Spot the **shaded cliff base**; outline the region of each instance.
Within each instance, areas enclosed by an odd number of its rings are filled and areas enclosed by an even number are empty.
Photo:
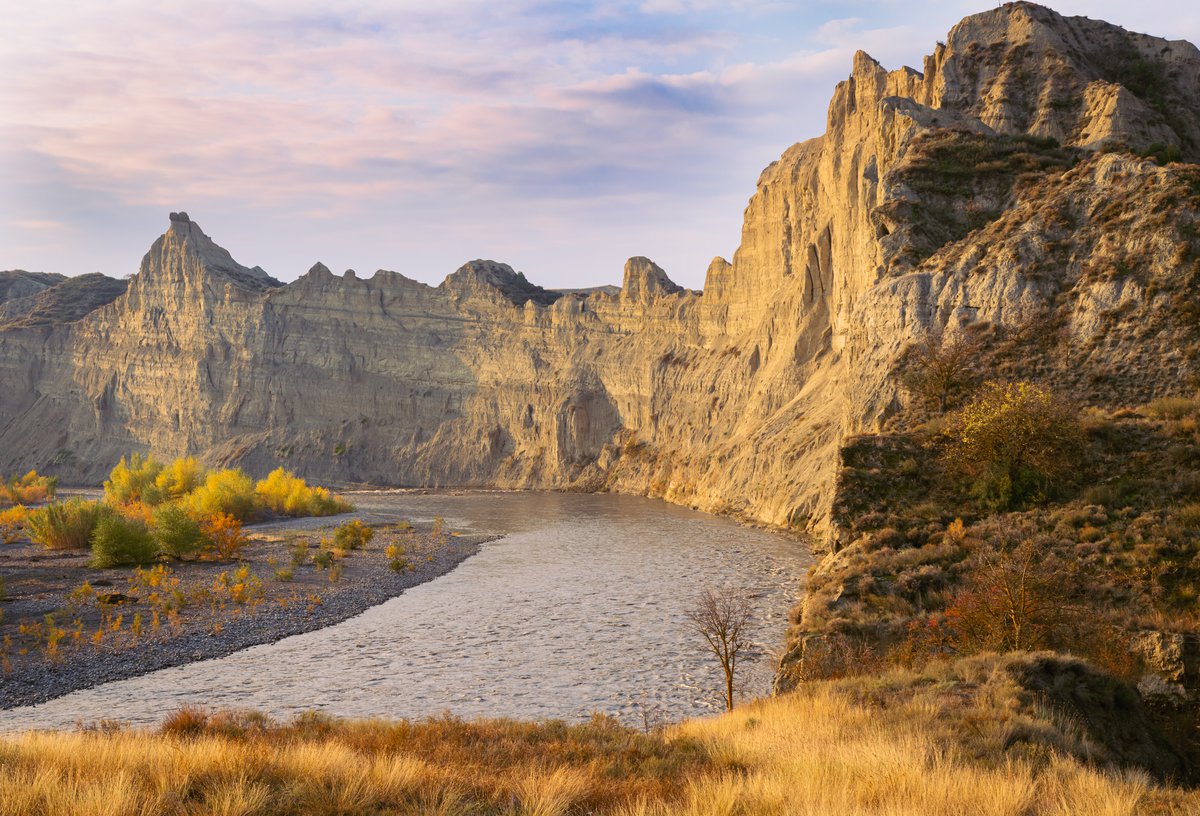
[[[0,635],[4,640],[4,673],[0,687],[0,710],[39,703],[71,692],[191,662],[221,657],[248,647],[331,626],[450,571],[494,537],[481,535],[429,536],[430,525],[418,525],[412,537],[396,528],[395,519],[361,513],[318,519],[302,519],[247,527],[252,536],[239,564],[196,561],[171,563],[169,576],[154,586],[136,585],[130,569],[89,569],[87,552],[48,551],[23,539],[0,547],[7,593],[0,622]],[[335,526],[358,517],[376,530],[367,549],[349,552],[330,567],[320,568],[311,561]],[[93,599],[80,599],[78,589],[86,581],[99,593],[113,597],[111,606],[101,611]],[[387,546],[405,541],[407,569],[392,570]],[[65,634],[52,653],[47,650],[48,615]],[[299,565],[292,560],[298,544],[306,544],[306,559]],[[169,600],[177,590],[186,601],[181,604]],[[168,600],[152,604],[151,592]]]
[[[9,814],[90,816],[102,812],[181,814],[251,813],[540,814],[609,814],[623,816],[762,816],[878,813],[1013,816],[1197,812],[1200,796],[1164,781],[1180,763],[1147,727],[1134,695],[1076,661],[1038,654],[979,658],[871,679],[816,682],[792,694],[739,707],[727,715],[641,733],[599,716],[584,724],[464,721],[443,717],[421,722],[339,721],[313,712],[281,725],[259,714],[185,709],[170,715],[158,732],[128,731],[111,722],[77,733],[46,733],[1,737],[0,800]]]

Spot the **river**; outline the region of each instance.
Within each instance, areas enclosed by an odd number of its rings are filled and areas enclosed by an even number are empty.
[[[453,571],[340,624],[243,651],[73,693],[42,704],[0,712],[3,730],[64,727],[105,718],[150,725],[181,704],[259,709],[279,718],[315,708],[339,716],[422,717],[448,712],[463,717],[490,716],[579,719],[600,711],[637,725],[712,713],[721,707],[721,672],[697,633],[688,629],[685,613],[702,590],[726,586],[746,592],[754,601],[759,654],[744,667],[745,693],[766,694],[789,608],[797,601],[812,556],[805,542],[660,502],[628,496],[549,493],[476,492],[422,495],[392,491],[369,491],[350,495],[361,511],[418,521],[443,516],[453,529],[502,534]]]

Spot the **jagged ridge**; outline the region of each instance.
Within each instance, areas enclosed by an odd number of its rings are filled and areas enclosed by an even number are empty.
[[[1052,311],[1064,329],[1061,356],[1097,404],[1118,404],[1182,389],[1195,372],[1195,321],[1187,323],[1196,266],[1194,220],[1198,209],[1193,165],[1161,166],[1119,150],[1145,151],[1158,141],[1193,161],[1200,138],[1200,58],[1195,49],[1020,2],[965,19],[918,71],[888,71],[861,52],[831,100],[826,135],[792,147],[762,173],[733,262],[713,259],[703,294],[681,290],[647,258],[630,259],[620,292],[547,293],[501,263],[472,261],[435,288],[384,270],[365,280],[319,267],[287,287],[235,261],[182,213],[151,249],[125,295],[69,327],[0,332],[0,372],[13,387],[0,396],[0,470],[52,465],[66,479],[94,479],[129,448],[196,454],[261,470],[283,464],[328,481],[627,490],[764,521],[826,530],[840,444],[846,435],[882,427],[906,397],[893,376],[905,346],[932,329],[958,330],[964,322],[987,323],[1005,343]],[[1130,364],[1138,377],[1125,383],[1108,375]],[[1059,377],[1064,366],[1047,365],[1032,375]],[[1154,212],[1138,204],[1148,193],[1159,194]]]

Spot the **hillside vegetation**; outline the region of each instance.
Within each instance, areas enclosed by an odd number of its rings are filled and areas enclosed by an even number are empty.
[[[753,703],[717,718],[686,722],[661,732],[640,733],[601,717],[580,725],[437,719],[419,723],[347,722],[310,714],[283,725],[257,714],[206,714],[193,708],[174,713],[154,734],[103,727],[76,733],[35,733],[0,739],[0,812],[14,816],[91,816],[101,814],[533,814],[559,816],[570,814],[745,816],[888,814],[1014,816],[1104,814],[1186,814],[1200,809],[1200,795],[1157,782],[1146,772],[1108,766],[1103,747],[1076,716],[1015,678],[1087,674],[1078,665],[1035,654],[935,666],[925,673],[895,672],[867,680],[812,683],[787,696]],[[1144,737],[1134,726],[1119,736],[1135,745]]]

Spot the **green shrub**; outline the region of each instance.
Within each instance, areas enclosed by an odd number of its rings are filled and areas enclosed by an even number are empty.
[[[1061,478],[1077,464],[1077,457],[1082,448],[1082,437],[1077,411],[1058,395],[1046,387],[1027,382],[1006,383],[988,382],[971,402],[955,415],[948,431],[951,441],[947,451],[948,465],[974,482],[975,492],[984,503],[996,508],[1005,509],[1044,498]]]
[[[180,559],[196,553],[205,542],[199,523],[189,515],[183,507],[175,503],[160,505],[153,513],[153,535],[163,553],[173,558]]]
[[[159,553],[159,547],[146,524],[139,519],[132,519],[116,514],[108,514],[98,522],[92,536],[92,556],[90,565],[95,568],[107,568],[125,565],[144,565],[153,561]]]
[[[99,502],[77,498],[63,503],[47,505],[31,512],[26,523],[32,540],[49,549],[84,549],[90,546],[91,537],[100,520],[113,514],[110,508]]]
[[[109,478],[104,484],[105,495],[110,503],[118,505],[140,501],[152,506],[161,503],[164,497],[163,492],[155,482],[164,467],[150,455],[134,453],[130,456],[128,464],[123,456],[119,462],[112,470]]]
[[[256,509],[256,497],[253,480],[239,469],[230,469],[208,473],[204,484],[189,495],[188,500],[190,507],[196,515],[209,516],[224,514],[230,515],[240,521],[247,521],[254,516]]]
[[[323,570],[328,569],[334,562],[334,557],[333,553],[327,550],[323,550],[313,555],[312,562],[318,569]]]
[[[334,543],[337,548],[343,550],[355,550],[365,548],[374,536],[374,530],[359,520],[355,519],[336,528],[334,535]]]

